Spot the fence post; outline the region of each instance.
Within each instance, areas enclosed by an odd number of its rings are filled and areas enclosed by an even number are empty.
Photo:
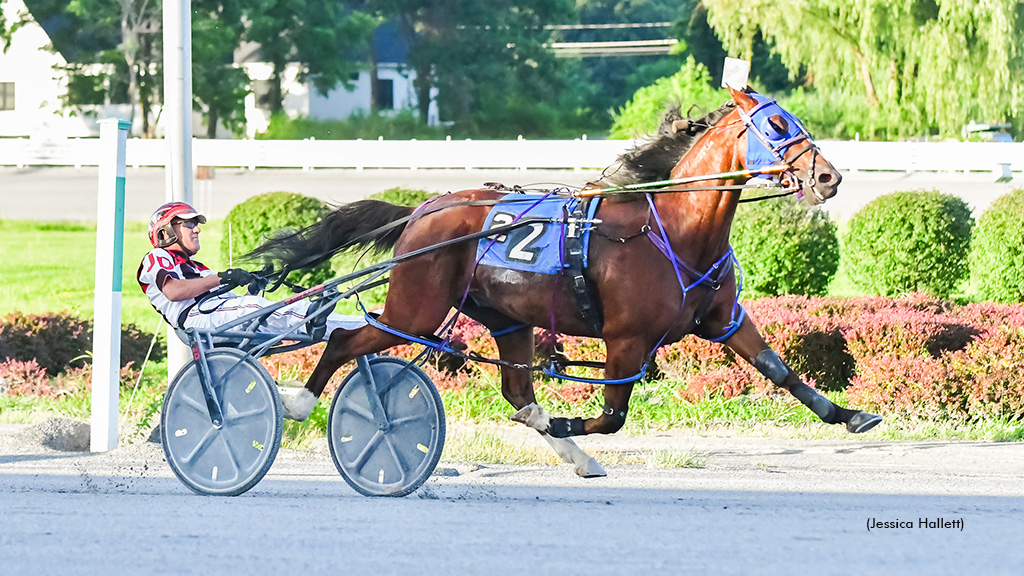
[[[101,161],[98,180],[93,349],[90,446],[92,452],[102,452],[114,449],[118,446],[118,421],[122,287],[126,144],[131,122],[111,118],[99,121],[100,129]]]

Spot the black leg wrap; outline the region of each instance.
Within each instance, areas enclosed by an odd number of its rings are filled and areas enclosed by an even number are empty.
[[[800,383],[789,388],[791,393],[814,413],[824,422],[829,423],[837,423],[837,407],[831,401],[809,386],[803,383]]]
[[[603,408],[603,414],[607,417],[607,421],[611,423],[612,427],[609,431],[609,433],[617,431],[623,426],[626,420],[627,412],[624,410],[616,410],[606,404]]]
[[[549,425],[547,432],[553,437],[560,438],[565,438],[584,434],[583,427],[583,419],[578,417],[576,418],[567,418],[557,417],[551,419]]]
[[[770,349],[764,349],[754,359],[753,366],[763,375],[776,385],[780,385],[784,383],[788,375],[789,369],[775,351]]]

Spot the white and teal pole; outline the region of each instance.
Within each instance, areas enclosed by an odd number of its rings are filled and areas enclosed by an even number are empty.
[[[102,160],[99,167],[94,304],[94,325],[90,444],[92,452],[102,452],[115,449],[118,443],[119,382],[124,224],[126,147],[128,134],[131,127],[131,122],[111,118],[99,121]]]

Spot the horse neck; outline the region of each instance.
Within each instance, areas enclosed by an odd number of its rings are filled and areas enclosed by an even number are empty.
[[[735,191],[704,191],[657,194],[654,202],[662,217],[667,233],[678,254],[701,271],[712,264],[728,250],[730,230],[741,192]],[[743,164],[745,156],[741,144],[745,144],[745,139],[737,134],[743,125],[732,123],[739,119],[735,112],[726,117],[697,141],[691,149],[672,170],[671,178],[676,178],[723,173],[739,169]],[[697,182],[684,187],[696,188],[739,184],[746,180],[712,180]]]

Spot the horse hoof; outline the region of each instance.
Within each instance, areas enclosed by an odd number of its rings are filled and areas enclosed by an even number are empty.
[[[586,461],[582,462],[576,466],[575,471],[577,475],[583,478],[603,477],[607,476],[605,469],[593,457],[589,457]]]
[[[541,407],[535,403],[530,403],[511,416],[511,420],[522,423],[541,432],[546,432],[550,424],[551,416]]]
[[[859,410],[846,424],[848,431],[855,434],[863,433],[868,431],[883,421],[881,416]]]

